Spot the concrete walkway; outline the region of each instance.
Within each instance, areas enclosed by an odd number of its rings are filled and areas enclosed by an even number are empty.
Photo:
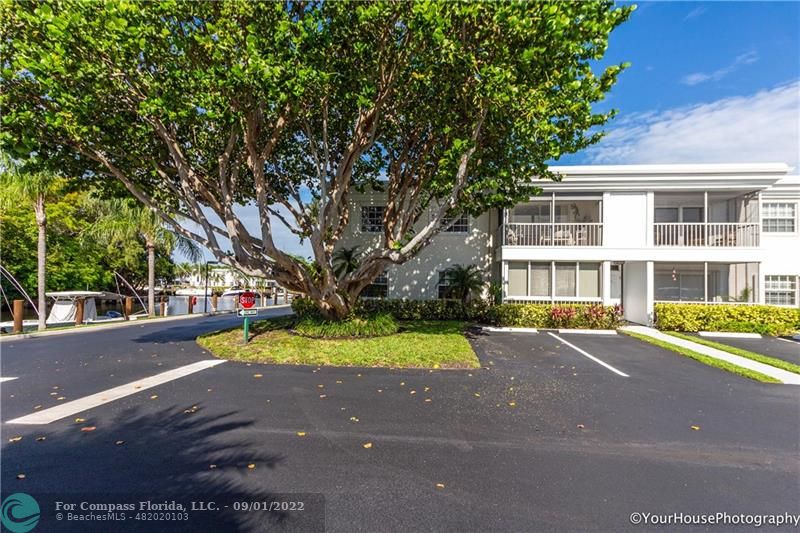
[[[621,330],[628,331],[644,335],[670,344],[688,349],[710,357],[728,362],[732,364],[758,372],[774,378],[785,384],[800,385],[800,375],[724,351],[663,333],[656,329],[644,326],[624,326]]]

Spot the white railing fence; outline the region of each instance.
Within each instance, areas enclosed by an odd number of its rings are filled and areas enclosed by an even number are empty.
[[[755,247],[759,245],[760,223],[727,223],[654,223],[654,246],[663,246],[690,247],[697,246],[724,247]]]
[[[602,246],[602,223],[507,223],[500,226],[498,240],[502,246]]]

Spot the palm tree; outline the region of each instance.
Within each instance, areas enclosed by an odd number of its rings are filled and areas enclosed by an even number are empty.
[[[341,248],[335,251],[332,257],[335,275],[340,278],[356,270],[359,265],[360,253],[357,245],[350,248]]]
[[[125,199],[112,199],[110,200],[93,200],[94,206],[99,214],[97,221],[90,227],[88,234],[110,245],[136,240],[143,243],[147,253],[148,267],[148,315],[155,316],[155,253],[157,248],[169,254],[176,250],[192,261],[197,263],[202,256],[199,246],[193,241],[171,231],[154,211]]]
[[[456,264],[446,269],[445,274],[448,284],[449,293],[466,304],[472,294],[480,290],[484,287],[483,275],[476,265],[463,266]]]
[[[19,165],[10,157],[3,152],[0,156],[0,188],[3,192],[3,203],[24,204],[32,205],[38,230],[37,263],[38,321],[38,330],[46,330],[46,228],[47,224],[46,203],[61,189],[62,182],[56,175],[46,172],[30,172]]]

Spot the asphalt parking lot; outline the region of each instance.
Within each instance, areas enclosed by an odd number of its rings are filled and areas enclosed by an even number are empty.
[[[263,498],[276,494],[307,495],[318,507],[324,498],[323,522],[288,519],[280,527],[292,530],[365,531],[554,531],[577,530],[615,531],[653,529],[629,523],[631,512],[738,513],[800,513],[797,497],[800,477],[800,387],[756,383],[624,336],[476,333],[470,336],[483,368],[474,370],[403,370],[264,365],[227,362],[43,425],[10,425],[7,420],[61,403],[50,396],[53,385],[68,392],[66,402],[119,385],[120,381],[210,358],[193,340],[198,333],[235,323],[235,319],[221,318],[121,329],[106,339],[87,335],[29,340],[3,346],[2,375],[18,378],[2,384],[2,492],[23,491],[38,497],[131,498],[211,494]],[[211,514],[190,526],[150,522],[146,528],[112,528],[121,531],[263,531],[276,525],[266,513],[248,513],[224,518]],[[43,515],[42,531],[109,531],[108,524],[59,524]]]
[[[706,339],[719,343],[765,355],[785,360],[796,364],[800,364],[800,342],[786,338],[771,337],[753,338],[719,337],[703,337]]]

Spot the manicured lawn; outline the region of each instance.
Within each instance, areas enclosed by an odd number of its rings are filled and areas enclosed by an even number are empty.
[[[780,381],[764,374],[732,364],[728,362],[711,357],[705,355],[683,347],[675,345],[644,335],[630,331],[620,330],[620,332],[643,341],[680,354],[695,360],[701,363],[727,371],[747,378],[766,383],[781,383]]]
[[[479,368],[479,361],[464,334],[465,323],[458,321],[427,321],[401,322],[401,332],[390,336],[361,339],[327,340],[308,338],[292,334],[288,329],[294,319],[283,317],[256,322],[251,329],[251,341],[247,346],[242,345],[242,328],[204,335],[198,338],[198,343],[220,358],[248,362],[343,366],[423,368]]]
[[[791,372],[800,374],[800,366],[791,362],[736,347],[721,343],[712,341],[701,337],[688,335],[678,332],[664,332],[667,334],[714,348],[736,355],[769,365]]]

